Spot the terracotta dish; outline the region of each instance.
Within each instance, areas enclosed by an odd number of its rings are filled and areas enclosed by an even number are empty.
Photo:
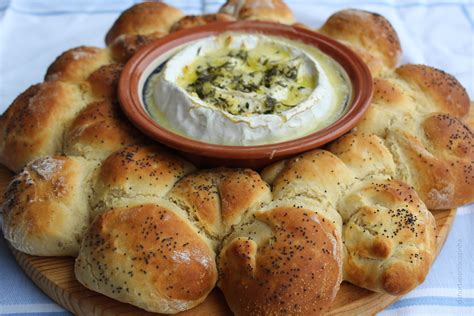
[[[259,168],[272,162],[298,154],[321,146],[335,139],[352,129],[361,118],[367,109],[371,101],[373,89],[371,74],[367,66],[352,50],[330,38],[315,32],[300,27],[257,21],[240,21],[236,22],[219,22],[175,32],[156,41],[140,50],[129,61],[122,72],[119,84],[119,99],[123,110],[133,124],[151,138],[178,151],[184,156],[193,162],[201,166],[225,166]],[[332,124],[325,128],[300,138],[277,143],[254,146],[230,146],[206,143],[179,135],[170,130],[163,127],[153,119],[147,111],[142,100],[143,85],[148,77],[157,66],[153,63],[162,55],[177,47],[192,41],[230,31],[230,32],[246,32],[285,37],[292,40],[297,40],[316,47],[326,54],[330,56],[343,67],[349,77],[352,90],[352,97],[344,114]]]

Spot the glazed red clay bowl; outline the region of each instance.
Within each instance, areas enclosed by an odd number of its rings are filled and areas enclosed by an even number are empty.
[[[176,150],[189,160],[202,167],[209,167],[222,166],[260,168],[268,164],[321,146],[337,138],[352,129],[361,118],[367,109],[371,100],[373,90],[371,74],[364,62],[350,49],[334,40],[315,32],[297,27],[265,22],[249,21],[227,22],[209,24],[172,33],[137,52],[126,65],[121,75],[118,94],[121,106],[126,115],[137,128],[154,140]],[[174,50],[192,41],[219,34],[224,32],[244,32],[278,36],[303,42],[316,47],[331,57],[343,67],[349,77],[352,90],[352,96],[343,115],[329,126],[300,138],[282,142],[255,146],[231,146],[208,143],[185,137],[163,127],[150,116],[143,101],[143,87],[147,79],[157,66],[156,61],[164,54],[168,55]]]

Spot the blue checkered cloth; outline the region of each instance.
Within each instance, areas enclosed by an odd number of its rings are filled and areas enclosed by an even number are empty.
[[[4,111],[17,95],[32,84],[42,81],[47,66],[62,52],[70,48],[82,45],[102,46],[105,33],[120,13],[138,1],[128,0],[70,0],[66,1],[52,0],[0,0],[0,112]],[[472,1],[424,1],[420,0],[386,1],[367,0],[363,1],[337,0],[287,0],[299,21],[315,27],[319,26],[335,11],[349,7],[378,12],[389,19],[399,34],[404,51],[403,62],[428,64],[446,71],[456,76],[467,89],[470,96],[474,98],[474,5]],[[474,204],[458,209],[452,230],[444,247],[423,284],[383,311],[380,315],[474,315]],[[16,263],[4,240],[0,237],[0,315],[70,315],[51,300],[29,280]],[[190,14],[216,11],[224,1],[197,1],[175,0],[169,2]]]

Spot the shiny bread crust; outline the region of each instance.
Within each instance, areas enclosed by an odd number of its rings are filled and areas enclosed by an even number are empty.
[[[174,313],[191,308],[202,302],[214,287],[217,280],[217,271],[214,251],[206,239],[200,235],[189,221],[175,212],[172,205],[143,204],[132,207],[113,209],[97,217],[91,225],[83,242],[80,254],[76,259],[75,268],[76,277],[84,286],[121,301],[133,304],[151,312]]]
[[[183,13],[179,9],[161,2],[149,1],[151,2],[144,2],[134,5],[122,13],[108,32],[105,39],[105,43],[108,45],[112,44],[118,38],[123,35],[146,35],[158,32],[163,33],[168,33],[172,25],[182,17]]]
[[[106,49],[89,46],[81,46],[63,52],[48,68],[45,77],[45,81],[58,80],[72,82],[81,82],[85,80],[95,71],[102,66],[112,63],[112,59],[108,50]]]
[[[338,40],[354,49],[359,55],[368,65],[374,75],[377,75],[387,70],[395,68],[398,64],[401,53],[401,46],[396,32],[388,20],[382,16],[378,14],[361,10],[351,9],[339,11],[329,17],[319,31],[328,36]]]
[[[157,31],[152,33],[146,34],[123,34],[117,37],[109,46],[109,48],[114,59],[115,60],[122,63],[126,63],[139,49],[146,46],[154,41],[159,39],[167,35],[169,33],[160,31]]]
[[[224,246],[219,259],[219,286],[223,291],[229,306],[235,315],[319,315],[326,312],[335,297],[342,278],[342,243],[334,222],[318,213],[315,207],[308,208],[284,202],[254,213],[254,221],[259,221],[261,226],[247,223],[236,227],[234,237]],[[269,235],[263,240],[255,242],[255,236],[265,232]],[[244,229],[251,224],[256,228]]]
[[[2,206],[3,224],[2,228],[4,236],[14,248],[26,253],[43,256],[77,256],[82,239],[89,224],[90,216],[88,201],[91,191],[91,175],[95,164],[78,157],[55,156],[41,158],[32,162],[20,173],[15,176],[6,189],[4,202]]]
[[[6,111],[0,118],[0,129],[1,133],[0,144],[0,162],[11,170],[18,172],[29,162],[41,157],[62,153],[62,138],[65,131],[84,106],[82,89],[76,84],[59,81],[50,81],[32,86],[17,97]]]

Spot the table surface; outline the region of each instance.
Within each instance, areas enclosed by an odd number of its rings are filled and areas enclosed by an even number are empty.
[[[104,46],[103,39],[107,30],[122,11],[138,1],[126,0],[71,0],[67,1],[39,0],[0,0],[0,113],[4,111],[17,95],[32,84],[42,81],[47,66],[62,52],[70,48],[82,45]],[[470,97],[474,99],[474,3],[470,1],[432,1],[410,0],[403,1],[299,0],[286,0],[299,21],[315,27],[319,26],[335,11],[349,7],[363,9],[379,13],[388,18],[398,32],[404,52],[402,63],[423,63],[442,69],[456,76],[467,89]],[[453,228],[443,249],[434,264],[425,282],[416,289],[385,310],[381,315],[450,315],[455,314],[474,315],[474,210],[474,204],[458,209]],[[25,275],[17,265],[4,240],[0,237],[0,315],[70,315],[39,290]],[[200,1],[175,0],[169,2],[182,9],[188,14],[199,14],[203,12],[216,12],[223,1],[204,0]]]

